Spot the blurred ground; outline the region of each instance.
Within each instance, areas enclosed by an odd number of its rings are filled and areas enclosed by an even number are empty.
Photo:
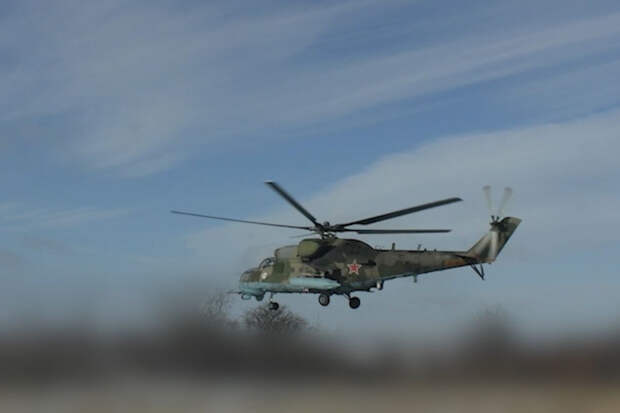
[[[430,412],[620,412],[620,337],[613,328],[593,336],[564,337],[545,343],[522,342],[504,314],[495,310],[482,314],[459,340],[439,346],[397,341],[354,353],[340,341],[322,334],[284,306],[276,313],[259,306],[239,320],[229,319],[225,300],[215,297],[200,312],[169,310],[157,326],[126,331],[96,331],[82,325],[21,325],[18,330],[0,332],[0,412],[269,412],[273,411],[302,412],[318,411],[363,412],[419,411]]]
[[[153,379],[125,378],[114,382],[96,385],[88,384],[30,389],[2,389],[0,401],[0,412],[39,412],[60,411],[69,413],[76,412],[304,412],[328,411],[349,412],[396,412],[409,411],[434,412],[618,412],[620,407],[620,393],[618,383],[564,383],[536,385],[499,382],[482,384],[464,382],[427,385],[420,383],[387,383],[372,385],[360,385],[332,380],[304,383],[264,383],[259,380],[242,382],[190,381],[175,379]]]

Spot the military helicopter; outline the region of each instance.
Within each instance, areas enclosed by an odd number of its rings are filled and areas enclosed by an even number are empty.
[[[357,291],[372,292],[373,289],[382,290],[385,281],[412,276],[415,283],[419,274],[470,266],[482,280],[485,276],[483,265],[494,261],[520,223],[520,218],[500,216],[513,191],[506,187],[498,211],[494,214],[489,186],[483,187],[491,213],[490,230],[467,251],[442,251],[421,249],[413,250],[397,250],[392,242],[392,249],[377,249],[360,240],[338,238],[337,233],[375,234],[399,234],[446,233],[452,231],[447,229],[392,229],[358,228],[364,226],[429,209],[462,201],[461,197],[454,197],[414,206],[375,216],[339,224],[319,221],[277,183],[268,180],[266,184],[282,197],[313,224],[306,226],[290,225],[228,218],[175,210],[171,213],[227,221],[310,231],[319,238],[305,238],[295,245],[284,246],[275,250],[274,255],[265,259],[256,267],[246,270],[241,276],[238,290],[233,291],[246,300],[253,298],[260,302],[269,293],[269,308],[276,311],[280,305],[272,299],[276,293],[317,293],[320,306],[329,306],[331,295],[344,295],[348,300],[350,308],[355,309],[360,306],[360,298],[350,295]]]

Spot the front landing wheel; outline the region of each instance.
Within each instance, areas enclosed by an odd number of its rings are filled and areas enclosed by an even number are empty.
[[[361,302],[359,298],[357,297],[351,297],[349,300],[349,304],[350,308],[355,309],[356,309],[360,306]]]
[[[319,295],[318,300],[321,306],[328,306],[330,302],[330,296],[326,294],[323,293]]]
[[[273,311],[277,311],[279,308],[279,304],[276,302],[272,302],[274,301],[270,302],[269,303],[269,309]]]

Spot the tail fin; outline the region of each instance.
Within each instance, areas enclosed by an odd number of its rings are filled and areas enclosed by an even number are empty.
[[[467,251],[466,255],[475,259],[479,262],[484,262],[489,263],[494,261],[510,238],[521,222],[521,219],[513,217],[507,217],[499,221],[491,222],[491,228],[471,249]]]

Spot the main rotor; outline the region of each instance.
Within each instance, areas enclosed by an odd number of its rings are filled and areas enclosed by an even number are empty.
[[[314,225],[308,226],[291,225],[245,220],[200,214],[189,212],[173,210],[172,213],[199,217],[227,221],[294,229],[305,230],[319,235],[322,239],[331,238],[335,238],[337,233],[351,232],[359,234],[396,234],[419,233],[444,233],[452,231],[448,229],[378,229],[350,228],[350,226],[368,225],[413,213],[453,203],[462,201],[462,198],[454,197],[398,210],[387,213],[345,223],[333,224],[327,221],[320,222],[305,208],[279,185],[271,180],[265,183],[308,219]]]

